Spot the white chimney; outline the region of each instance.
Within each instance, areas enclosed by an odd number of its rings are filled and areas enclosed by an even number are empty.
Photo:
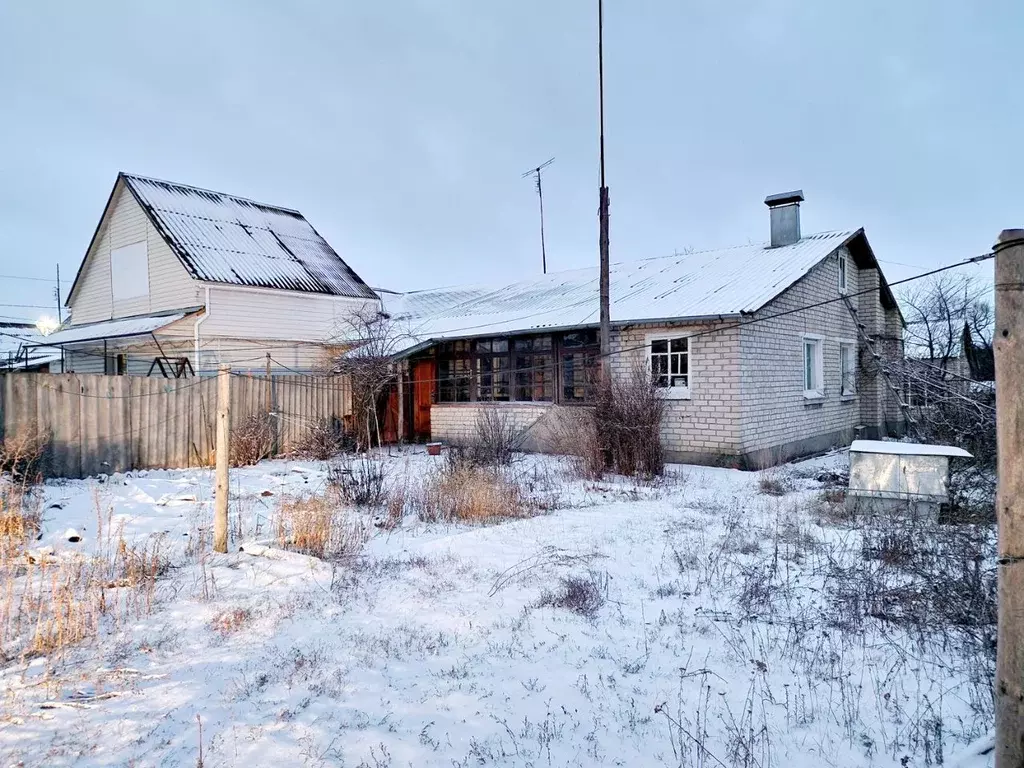
[[[770,208],[770,247],[778,247],[792,244],[798,242],[801,237],[799,205],[805,199],[800,189],[791,192],[769,195],[765,200],[765,204]]]

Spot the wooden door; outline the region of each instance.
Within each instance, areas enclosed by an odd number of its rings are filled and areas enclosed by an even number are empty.
[[[429,440],[431,432],[430,421],[430,410],[433,398],[434,382],[436,375],[436,366],[434,360],[421,360],[413,362],[411,369],[411,379],[413,410],[413,436],[419,440]]]

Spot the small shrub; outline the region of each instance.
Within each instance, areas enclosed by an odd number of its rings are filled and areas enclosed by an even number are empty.
[[[594,413],[592,409],[576,408],[559,408],[554,419],[555,423],[554,446],[557,452],[569,457],[571,475],[578,479],[592,481],[603,479],[606,469],[605,455],[600,442]]]
[[[355,554],[366,541],[367,533],[363,523],[342,506],[323,496],[307,498],[282,499],[277,511],[275,533],[278,545],[284,548],[320,558],[340,558]]]
[[[795,490],[795,485],[791,476],[785,472],[777,468],[761,471],[758,487],[761,493],[772,496],[779,497],[783,496]]]
[[[269,458],[273,452],[274,431],[271,417],[265,414],[252,414],[241,421],[240,425],[233,425],[231,435],[230,460],[231,466],[248,466],[253,465],[264,459]]]
[[[590,618],[594,617],[606,601],[607,578],[591,572],[586,576],[569,576],[561,579],[559,588],[553,592],[545,592],[537,602],[538,607],[554,607],[568,609],[580,615]]]
[[[251,617],[251,613],[248,609],[236,608],[231,610],[222,612],[215,616],[211,622],[211,628],[222,636],[226,637],[242,629]]]
[[[299,457],[309,460],[322,461],[328,460],[347,450],[354,450],[355,446],[354,439],[344,431],[342,424],[336,419],[328,419],[324,418],[312,422],[306,429],[295,448],[295,454]]]
[[[459,465],[452,467],[447,467],[427,478],[413,503],[420,518],[426,522],[484,522],[503,519],[529,517],[537,511],[519,484],[496,470],[470,465]]]
[[[387,472],[383,462],[376,461],[365,455],[356,460],[334,463],[328,467],[328,482],[338,492],[345,503],[360,507],[381,507],[386,503],[388,494],[387,481]]]
[[[502,466],[511,463],[520,440],[520,431],[516,429],[507,411],[500,407],[484,407],[479,413],[476,424],[476,438],[468,450],[474,461],[482,466]]]

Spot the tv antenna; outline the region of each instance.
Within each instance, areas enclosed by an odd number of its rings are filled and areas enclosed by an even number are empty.
[[[552,164],[555,158],[553,157],[547,161],[538,166],[523,173],[520,178],[526,178],[534,175],[539,202],[540,224],[540,237],[542,256],[542,271],[546,275],[546,254],[544,228],[544,216],[542,186],[542,171]]]

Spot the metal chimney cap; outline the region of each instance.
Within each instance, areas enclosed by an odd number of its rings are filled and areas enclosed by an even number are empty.
[[[797,204],[805,200],[802,190],[794,190],[794,191],[770,195],[764,199],[765,204],[771,208],[783,205],[792,204]]]

